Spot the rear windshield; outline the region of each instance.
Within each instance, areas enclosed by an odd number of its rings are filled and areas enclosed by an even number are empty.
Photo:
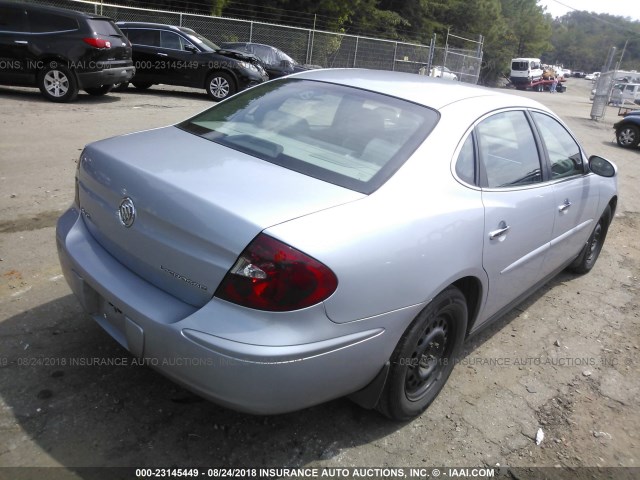
[[[318,179],[367,194],[378,188],[397,170],[433,129],[439,117],[436,111],[400,99],[350,87],[308,80],[288,79],[266,83],[235,96],[177,126],[214,142]]]
[[[527,71],[529,68],[529,62],[524,61],[520,61],[518,62],[513,62],[512,65],[512,70],[521,71]]]
[[[118,28],[112,21],[103,19],[89,19],[88,22],[91,29],[94,33],[100,35],[104,36],[108,36],[121,37],[122,33]]]

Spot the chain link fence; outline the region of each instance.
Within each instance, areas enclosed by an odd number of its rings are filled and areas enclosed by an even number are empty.
[[[81,0],[27,0],[33,3],[37,3],[108,16],[117,21],[137,21],[167,24],[191,28],[216,43],[233,42],[250,42],[266,44],[279,48],[301,63],[314,65],[325,68],[362,68],[397,71],[417,74],[422,67],[428,72],[431,66],[433,44],[428,46],[417,44],[321,31],[252,21],[195,14],[115,5]],[[482,56],[471,52],[459,52],[446,49],[435,49],[443,52],[443,59],[436,65],[444,65],[457,74],[459,81],[476,84],[479,75]]]

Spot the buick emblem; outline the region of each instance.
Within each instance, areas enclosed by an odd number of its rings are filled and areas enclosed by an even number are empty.
[[[135,207],[133,201],[129,197],[125,197],[121,202],[118,211],[118,216],[120,221],[123,226],[128,228],[131,227],[135,220],[136,216],[136,212]]]

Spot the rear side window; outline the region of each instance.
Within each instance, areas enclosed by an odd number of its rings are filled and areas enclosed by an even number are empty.
[[[533,133],[524,112],[520,111],[511,111],[496,114],[482,121],[476,128],[480,161],[484,175],[483,184],[490,188],[501,188],[526,185],[542,181],[541,165]]]
[[[29,30],[33,33],[48,33],[68,31],[78,30],[78,21],[74,18],[61,15],[53,14],[49,12],[29,11],[28,16]]]
[[[476,172],[473,136],[469,135],[465,141],[460,151],[456,164],[455,170],[459,179],[471,185],[476,185]]]
[[[125,31],[131,43],[138,45],[147,46],[160,47],[160,31],[156,30],[134,29],[130,29]]]
[[[0,31],[13,32],[24,32],[28,31],[27,26],[27,20],[25,8],[21,8],[12,6],[0,6]]]
[[[370,193],[384,183],[404,162],[433,129],[438,119],[438,114],[431,109],[398,99],[354,88],[315,81],[288,79],[266,83],[233,97],[179,125],[183,129],[212,141],[298,172],[363,193]]]

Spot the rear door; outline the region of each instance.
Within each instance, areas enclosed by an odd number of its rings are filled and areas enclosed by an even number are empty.
[[[29,53],[29,41],[30,37],[27,32],[27,19],[25,7],[17,5],[0,5],[0,61],[3,65],[0,69],[0,82],[19,85],[28,84],[30,80],[35,81],[34,68],[29,66],[29,60],[33,58]]]
[[[541,159],[530,123],[524,111],[512,110],[493,114],[476,125],[475,133],[477,140],[483,205],[485,210],[485,230],[483,252],[483,266],[489,278],[489,286],[484,318],[489,318],[536,284],[540,279],[553,228],[555,199],[553,187],[544,181]]]
[[[161,73],[158,68],[161,57],[157,54],[160,47],[160,30],[156,29],[138,28],[127,28],[123,30],[132,45],[133,51],[133,61],[136,71],[133,82],[138,82],[163,83]]]

